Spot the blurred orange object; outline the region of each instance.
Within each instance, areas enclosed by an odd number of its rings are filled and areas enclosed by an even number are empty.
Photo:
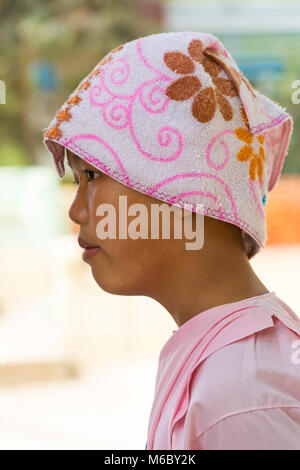
[[[300,175],[282,175],[277,185],[268,195],[265,209],[266,213],[267,233],[267,238],[266,245],[277,244],[293,244],[300,243]]]

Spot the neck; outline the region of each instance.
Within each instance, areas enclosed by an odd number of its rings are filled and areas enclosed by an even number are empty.
[[[269,292],[253,270],[245,253],[242,251],[229,255],[225,253],[223,257],[220,254],[211,258],[202,253],[200,256],[194,255],[191,251],[185,253],[180,262],[172,266],[169,270],[168,282],[160,282],[155,293],[151,296],[166,308],[173,318],[177,325],[179,327],[191,318],[202,312],[219,305],[235,302],[255,296],[262,295]]]

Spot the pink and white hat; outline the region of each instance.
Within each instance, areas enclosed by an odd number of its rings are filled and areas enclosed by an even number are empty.
[[[246,252],[250,259],[266,243],[266,227],[264,207],[268,191],[272,190],[278,181],[291,137],[293,122],[291,116],[279,105],[252,88],[229,53],[218,39],[210,34],[195,32],[167,32],[138,38],[119,46],[106,55],[82,81],[59,110],[44,134],[44,144],[52,153],[59,176],[64,177],[64,157],[66,148],[103,172],[125,185],[159,200],[185,208],[191,203],[192,210],[241,227]],[[197,210],[196,204],[203,204],[203,209]]]

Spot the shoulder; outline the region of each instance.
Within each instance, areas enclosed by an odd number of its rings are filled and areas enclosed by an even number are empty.
[[[300,404],[297,406],[288,406],[269,408],[255,409],[229,415],[224,417],[211,425],[196,435],[194,439],[190,444],[192,449],[211,450],[300,450]]]
[[[297,335],[275,317],[273,327],[263,329],[219,349],[209,356],[194,369],[189,385],[189,405],[186,417],[187,421],[197,421],[196,427],[199,432],[225,417],[253,410],[285,406],[300,405],[300,364],[292,360],[293,350],[291,344]]]

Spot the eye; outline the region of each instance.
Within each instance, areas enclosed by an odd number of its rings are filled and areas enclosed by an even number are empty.
[[[91,181],[95,179],[99,176],[100,176],[100,174],[95,172],[96,171],[91,170],[87,170],[87,169],[83,171],[86,173],[86,174],[88,178],[88,181]]]

